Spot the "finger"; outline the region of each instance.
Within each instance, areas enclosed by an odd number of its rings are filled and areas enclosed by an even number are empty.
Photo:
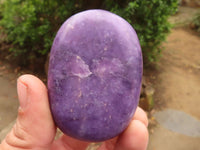
[[[37,77],[30,75],[23,75],[18,79],[17,86],[18,96],[20,104],[19,110],[18,111],[18,115],[16,123],[10,133],[9,133],[4,141],[5,145],[16,147],[27,148],[32,148],[45,147],[49,146],[52,141],[53,141],[55,134],[55,126],[53,122],[49,108],[49,104],[48,99],[47,90],[44,84]]]
[[[98,150],[113,150],[115,147],[118,137],[114,137],[116,138],[113,138],[102,143],[100,147],[99,146]]]
[[[58,150],[56,149],[63,150],[84,150],[88,147],[89,143],[90,142],[86,142],[75,139],[70,137],[66,135],[61,136],[58,140],[57,140],[54,142],[51,148],[51,150]]]
[[[147,128],[148,125],[148,120],[147,115],[144,110],[139,107],[137,107],[136,111],[133,118],[134,120],[138,120],[142,122]]]
[[[146,150],[148,142],[148,131],[145,125],[141,121],[137,120],[132,120],[132,121],[127,129],[120,135],[116,144],[115,150]]]
[[[141,122],[138,124],[144,124],[140,126],[143,126],[138,128],[139,132],[140,130],[140,129],[144,128],[144,130],[148,130],[146,128],[148,125],[148,119],[146,113],[139,107],[137,107],[136,111],[132,120],[129,126],[121,136],[118,137],[120,138],[114,138],[103,143],[99,149],[97,150],[113,150],[115,146],[117,141],[119,141],[119,142],[123,140],[123,138],[127,139],[129,138],[126,138],[127,132],[128,134],[130,130],[131,131],[130,133],[131,135],[133,130],[131,130],[134,124],[138,125],[137,121]],[[138,129],[134,127],[135,131],[136,130]],[[137,120],[136,122],[135,124],[135,120]],[[130,149],[133,150],[135,149]],[[133,134],[135,134],[134,132]],[[146,135],[145,133],[144,135]],[[130,147],[132,147],[131,145]]]

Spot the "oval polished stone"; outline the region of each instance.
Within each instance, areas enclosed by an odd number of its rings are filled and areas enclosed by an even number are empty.
[[[52,114],[56,124],[65,134],[78,139],[86,141],[103,141],[114,137],[118,135],[127,127],[131,120],[137,107],[140,94],[141,81],[143,66],[141,49],[138,38],[136,33],[130,24],[122,18],[110,12],[102,10],[89,10],[77,14],[69,18],[60,28],[55,38],[51,49],[48,76],[48,87],[49,97]]]

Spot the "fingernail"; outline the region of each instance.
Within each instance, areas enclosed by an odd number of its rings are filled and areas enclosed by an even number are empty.
[[[27,104],[27,88],[28,88],[26,84],[24,83],[19,79],[18,78],[17,85],[18,98],[19,100],[20,106],[23,110],[26,106]]]

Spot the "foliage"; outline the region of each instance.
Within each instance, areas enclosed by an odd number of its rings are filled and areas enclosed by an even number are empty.
[[[121,7],[120,2],[120,0],[118,0],[118,3],[114,3],[112,0],[112,4],[110,4],[111,11],[118,14],[123,17],[130,23],[131,23],[134,28],[137,32],[140,42],[143,51],[144,59],[145,60],[152,62],[152,61],[156,61],[161,51],[161,46],[160,48],[161,43],[165,40],[167,33],[169,33],[171,27],[172,27],[170,23],[168,21],[168,17],[173,14],[177,11],[178,4],[178,0],[133,0],[135,1],[126,0],[126,4],[124,4],[124,7]],[[125,2],[121,0],[121,4],[123,2]],[[114,5],[116,7],[111,7]]]
[[[6,0],[3,4],[3,9],[2,14],[3,18],[0,22],[0,25],[4,28],[3,32],[7,33],[7,41],[12,43],[13,47],[11,50],[15,55],[19,55],[25,63],[31,60],[46,54],[49,50],[52,43],[53,38],[57,29],[66,17],[69,17],[73,12],[74,6],[73,2],[69,1],[55,1],[51,0],[47,1],[43,0],[32,0],[28,1],[20,0]]]
[[[113,12],[121,16],[131,23],[136,30],[138,34],[143,51],[144,57],[149,61],[155,61],[160,52],[160,46],[161,42],[165,39],[166,35],[169,31],[171,26],[167,20],[168,16],[172,14],[176,11],[177,7],[177,0],[150,0],[146,1],[138,0],[116,0],[112,1],[108,0],[97,0],[93,1],[87,0],[60,0],[56,1],[52,0],[6,0],[1,7],[2,7],[1,13],[2,17],[0,24],[3,28],[3,32],[7,34],[6,41],[12,43],[13,47],[11,50],[15,55],[19,55],[25,62],[29,61],[38,57],[45,56],[50,49],[55,34],[62,23],[69,17],[75,13],[88,9],[95,8],[99,8],[108,10]]]
[[[192,23],[194,27],[197,31],[198,32],[200,33],[200,10],[195,16],[192,22]]]

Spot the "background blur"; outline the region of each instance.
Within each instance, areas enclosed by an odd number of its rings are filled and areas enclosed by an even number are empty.
[[[200,0],[150,0],[146,1],[136,0],[69,0],[61,0],[57,1],[51,0],[31,0],[27,1],[21,0],[0,0],[0,141],[2,140],[14,122],[17,114],[18,104],[16,90],[16,80],[21,74],[30,73],[36,75],[46,83],[47,79],[48,59],[52,42],[59,28],[64,21],[72,15],[78,12],[89,9],[104,9],[115,13],[123,17],[133,26],[137,33],[139,38],[143,53],[144,61],[144,73],[140,101],[140,105],[148,114],[150,124],[149,125],[150,138],[148,150],[196,150],[200,149]],[[99,145],[94,145],[87,149],[94,149]]]

